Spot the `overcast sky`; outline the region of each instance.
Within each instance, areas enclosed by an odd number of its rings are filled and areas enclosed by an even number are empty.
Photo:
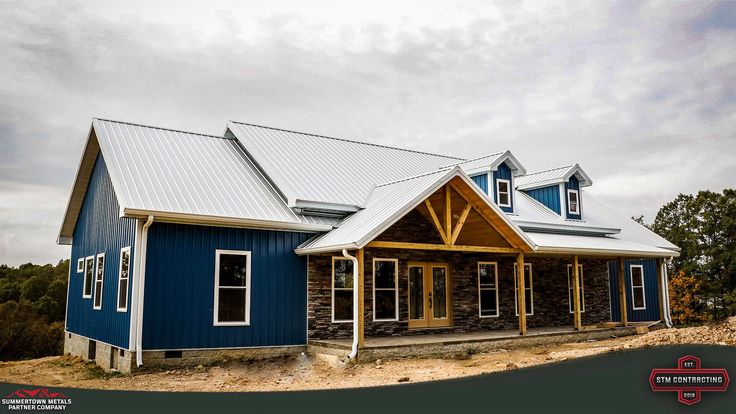
[[[67,247],[54,245],[92,116],[221,135],[229,119],[467,157],[510,149],[530,172],[578,162],[595,181],[590,191],[628,215],[642,215],[651,222],[660,206],[678,194],[736,186],[736,3],[534,2],[528,3],[363,1],[363,5],[344,2],[206,1],[197,6],[187,1],[119,1],[0,2],[0,263],[55,262],[70,253]]]

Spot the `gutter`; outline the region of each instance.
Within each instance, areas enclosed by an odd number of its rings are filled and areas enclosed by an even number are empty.
[[[348,356],[349,360],[357,357],[359,337],[359,305],[358,303],[359,299],[358,278],[359,264],[357,258],[348,254],[347,249],[343,249],[342,253],[345,258],[350,259],[353,263],[353,340],[350,354]]]
[[[666,262],[662,259],[662,280],[660,281],[663,285],[664,299],[664,314],[663,316],[665,324],[668,328],[672,328],[673,324],[671,316],[670,301],[668,285],[668,271]]]
[[[154,215],[149,215],[147,220],[143,226],[142,233],[141,247],[139,252],[135,252],[141,256],[140,267],[137,294],[138,298],[137,303],[136,326],[136,344],[135,348],[136,354],[136,365],[139,367],[143,365],[142,346],[143,311],[144,307],[144,298],[145,276],[147,249],[148,229],[153,223],[154,219]]]

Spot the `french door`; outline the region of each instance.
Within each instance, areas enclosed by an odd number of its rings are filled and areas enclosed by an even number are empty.
[[[451,326],[450,286],[449,265],[444,263],[427,263],[411,262],[409,266],[409,286],[408,290],[409,316],[409,328],[436,327]]]

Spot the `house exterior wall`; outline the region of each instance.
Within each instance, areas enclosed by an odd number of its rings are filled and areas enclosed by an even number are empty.
[[[131,247],[129,293],[135,282],[133,278],[133,266],[135,250],[136,219],[119,218],[119,204],[113,188],[104,158],[98,155],[73,235],[67,301],[66,331],[127,349],[129,348],[130,323],[130,302],[132,295],[128,294],[127,312],[117,312],[118,281],[121,247]],[[102,302],[101,310],[93,310],[94,288],[93,280],[92,298],[83,298],[84,272],[77,272],[77,259],[105,253]]]
[[[657,269],[656,259],[644,259],[640,260],[624,260],[624,283],[626,296],[627,310],[627,319],[634,322],[641,321],[652,321],[661,320],[659,301]],[[645,302],[646,308],[643,310],[633,310],[633,304],[631,286],[631,276],[630,265],[643,265],[644,273],[645,297]],[[610,277],[611,309],[612,321],[621,321],[619,296],[618,265],[618,261],[611,261],[607,264]]]
[[[260,347],[302,345],[306,344],[306,279],[307,257],[296,256],[293,249],[314,235],[309,233],[231,228],[155,222],[149,229],[147,253],[143,332],[143,350]],[[251,251],[250,326],[214,326],[213,319],[215,279],[215,258],[217,249]]]
[[[486,173],[482,173],[484,174],[475,175],[471,177],[474,182],[487,194],[488,194],[488,174]]]
[[[509,166],[505,162],[498,166],[497,171],[493,171],[493,182],[488,184],[493,188],[487,191],[488,194],[492,194],[493,201],[497,203],[497,191],[496,180],[501,179],[510,180],[510,191],[511,207],[500,207],[503,211],[508,212],[513,212],[514,201],[514,185],[512,172]]]
[[[545,187],[528,190],[525,191],[526,193],[550,209],[558,214],[561,214],[560,201],[560,190],[559,185],[554,185]]]

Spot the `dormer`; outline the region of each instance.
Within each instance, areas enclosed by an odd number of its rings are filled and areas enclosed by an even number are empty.
[[[523,191],[562,217],[571,220],[583,220],[583,188],[592,185],[592,179],[576,164],[528,174],[517,178],[517,189]]]
[[[518,161],[509,150],[505,152],[494,154],[466,161],[466,162],[459,164],[484,192],[490,196],[494,201],[504,212],[513,213],[514,209],[514,194],[515,177],[524,175],[526,171],[519,161]]]

